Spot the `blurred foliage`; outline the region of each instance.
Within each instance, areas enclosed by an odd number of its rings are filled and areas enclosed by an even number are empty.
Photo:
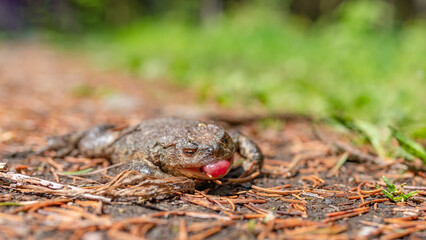
[[[233,105],[240,102],[248,106],[263,106],[272,111],[308,112],[315,114],[326,114],[338,111],[378,122],[391,120],[404,121],[411,119],[425,119],[426,65],[426,46],[423,42],[426,38],[425,22],[414,22],[402,29],[395,29],[383,19],[388,6],[381,2],[365,1],[356,1],[343,4],[330,19],[324,19],[309,27],[300,19],[280,14],[272,9],[251,6],[229,14],[218,20],[202,27],[178,21],[145,20],[106,34],[97,34],[89,36],[84,43],[88,50],[98,49],[99,58],[109,64],[118,65],[146,79],[169,79],[182,85],[198,90],[200,100],[214,99],[225,105]]]
[[[100,98],[105,97],[112,96],[116,93],[115,89],[109,87],[103,86],[98,86],[94,87],[89,85],[83,84],[78,84],[80,85],[75,85],[71,90],[71,94],[76,97]]]
[[[405,159],[409,161],[414,161],[416,158],[422,161],[425,166],[426,164],[426,151],[424,147],[395,128],[391,126],[385,127],[378,126],[366,121],[357,119],[352,119],[351,117],[339,115],[334,115],[326,122],[338,128],[343,126],[343,130],[349,130],[351,134],[351,139],[354,144],[363,145],[367,143],[371,145],[378,156],[385,160],[388,157]],[[393,138],[397,141],[392,141]]]
[[[384,147],[385,143],[385,139],[390,137],[385,138],[381,130],[374,125],[369,122],[357,119],[353,119],[347,116],[333,115],[332,118],[334,120],[338,123],[342,125],[349,130],[361,136],[363,140],[371,144],[375,150],[378,156],[385,158],[387,155],[386,151]]]
[[[403,150],[412,157],[416,157],[422,160],[424,165],[426,165],[426,150],[423,148],[424,147],[411,139],[407,137],[396,129],[392,127],[389,127],[392,133],[392,136],[396,139]]]
[[[256,109],[263,108],[273,112],[307,113],[322,116],[334,113],[343,113],[356,119],[363,119],[384,126],[390,125],[403,126],[418,137],[425,137],[426,72],[426,21],[418,20],[405,22],[403,26],[392,18],[393,7],[384,1],[353,0],[344,2],[331,15],[325,15],[314,23],[288,13],[288,1],[252,1],[248,4],[241,4],[205,22],[193,21],[197,16],[184,13],[193,13],[197,6],[177,1],[172,7],[168,7],[158,16],[151,14],[129,24],[111,29],[92,31],[75,37],[55,35],[61,44],[67,42],[76,48],[85,50],[104,66],[124,68],[145,80],[169,80],[183,87],[189,87],[198,92],[199,102],[214,101],[225,106],[240,107]],[[73,0],[80,8],[100,10],[86,12],[96,17],[105,15],[107,0]],[[164,1],[148,1],[157,13]]]

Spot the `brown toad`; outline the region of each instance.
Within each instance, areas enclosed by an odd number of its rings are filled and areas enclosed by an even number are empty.
[[[125,162],[130,162],[130,168],[155,177],[165,177],[170,175],[181,176],[198,179],[219,179],[228,173],[232,167],[234,155],[237,152],[246,159],[242,166],[246,170],[253,172],[260,169],[263,163],[263,156],[257,145],[245,136],[234,130],[227,131],[223,128],[214,124],[206,122],[173,118],[164,118],[145,121],[119,130],[112,125],[102,125],[86,130],[50,138],[47,147],[42,150],[56,150],[57,156],[74,155],[81,155],[87,157],[101,157],[109,159],[114,163]]]

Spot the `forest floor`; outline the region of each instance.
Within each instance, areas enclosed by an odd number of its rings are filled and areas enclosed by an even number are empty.
[[[279,115],[273,119],[251,118],[242,108],[222,109],[211,102],[200,106],[191,90],[158,81],[142,81],[119,71],[101,71],[80,57],[36,44],[2,43],[0,49],[0,163],[7,163],[9,169],[0,170],[0,239],[79,239],[94,240],[107,238],[114,239],[345,239],[426,239],[426,173],[409,171],[400,161],[391,159],[382,160],[372,155],[369,145],[356,149],[345,136],[324,125],[317,126],[306,116]],[[119,125],[135,124],[142,120],[168,116],[203,119],[217,119],[227,122],[246,134],[259,145],[266,158],[261,174],[251,181],[240,183],[230,182],[224,179],[220,182],[205,184],[195,192],[187,192],[166,188],[171,194],[168,198],[146,201],[140,196],[106,194],[110,190],[125,189],[122,183],[113,185],[118,179],[109,171],[100,171],[96,174],[88,173],[111,165],[107,160],[76,157],[56,158],[54,154],[43,156],[24,156],[13,152],[28,152],[42,148],[46,143],[46,137],[83,129],[103,123],[111,123]],[[419,191],[406,202],[396,203],[388,199],[375,185],[384,186],[383,174],[398,185],[404,183],[403,191]],[[142,186],[153,190],[154,186]]]

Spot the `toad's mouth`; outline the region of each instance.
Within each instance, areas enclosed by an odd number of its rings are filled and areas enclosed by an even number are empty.
[[[192,178],[209,180],[213,179],[217,179],[222,177],[224,176],[231,170],[233,161],[233,157],[231,157],[225,160],[220,160],[214,163],[206,165],[201,167],[193,168],[184,168],[179,170],[182,174],[188,177]]]

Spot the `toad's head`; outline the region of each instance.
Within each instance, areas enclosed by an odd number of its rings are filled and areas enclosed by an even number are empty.
[[[236,150],[236,146],[230,137],[222,127],[212,124],[198,122],[179,130],[175,136],[174,146],[167,149],[168,154],[167,163],[163,168],[167,168],[168,172],[172,172],[178,175],[183,175],[191,178],[202,179],[217,179],[222,177],[230,171],[233,161],[233,156]]]

